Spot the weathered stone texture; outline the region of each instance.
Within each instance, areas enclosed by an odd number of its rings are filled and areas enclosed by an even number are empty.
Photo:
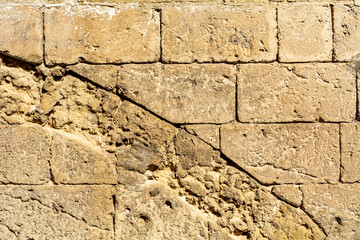
[[[152,62],[159,59],[160,49],[160,32],[159,13],[150,8],[133,6],[125,7],[90,6],[78,5],[78,6],[52,7],[45,9],[45,56],[47,64],[72,64],[81,61],[96,63],[113,63],[136,62]]]
[[[178,7],[168,7],[163,9],[162,22],[162,44],[163,61],[180,63],[187,62],[259,62],[275,60],[277,51],[276,30],[276,12],[275,8],[268,6],[236,7],[224,7],[210,6],[204,6]]]
[[[76,139],[77,138],[54,132],[52,142],[52,158],[50,162],[55,183],[88,184],[103,184],[101,183],[113,184],[117,184],[116,162],[116,158],[112,155],[104,151],[100,147],[95,147],[90,143],[85,140],[80,138]]]
[[[9,126],[0,126],[0,182],[3,183],[26,184],[40,184],[48,182],[50,179],[49,163],[50,157],[50,137],[48,131],[37,125]]]
[[[278,12],[279,36],[279,60],[282,62],[296,62],[319,61],[332,61],[332,33],[331,10],[329,5],[303,4],[280,6]]]
[[[294,123],[290,124],[229,124],[221,126],[221,149],[224,154],[260,181],[267,184],[278,183],[326,182],[336,182],[339,178],[340,157],[339,152],[339,126],[336,124],[311,124]]]
[[[11,56],[30,62],[38,64],[42,62],[43,58],[43,38],[42,15],[41,11],[34,6],[0,6],[0,52],[4,53],[7,55]]]
[[[239,71],[237,80],[238,94],[238,117],[241,122],[280,122],[303,121],[331,121],[335,122],[344,121],[351,121],[355,118],[356,106],[356,78],[355,71],[346,64],[318,63],[295,64],[244,64],[238,65]]]
[[[302,202],[302,193],[298,185],[278,185],[273,187],[272,192],[274,194],[279,198],[282,200],[283,200],[294,206],[299,207],[301,206]]]
[[[312,216],[320,225],[324,229],[328,236],[326,239],[333,240],[342,239],[347,240],[360,239],[360,207],[359,209],[360,201],[360,184],[347,185],[343,184],[341,185],[313,185],[301,187],[304,195],[303,204],[304,210]]]
[[[52,239],[110,239],[114,236],[113,229],[113,219],[114,209],[112,197],[114,193],[114,187],[94,186],[0,186],[0,220],[1,224],[7,227],[16,237],[16,239],[41,239],[45,236]]]
[[[355,56],[355,59],[360,52],[360,48],[358,44],[358,40],[360,37],[359,27],[360,23],[360,6],[342,5],[335,5],[334,8],[334,56],[336,60],[341,61],[347,61],[352,60]]]
[[[186,64],[182,65],[178,64],[172,65],[153,64],[149,65],[124,65],[120,67],[96,66],[89,66],[84,64],[80,64],[70,67],[69,69],[79,74],[84,74],[85,77],[105,87],[117,86],[120,94],[136,102],[165,119],[173,123],[225,123],[234,120],[235,116],[235,84],[236,72],[234,66],[222,64]],[[100,72],[106,73],[103,75],[91,75],[91,72],[96,72],[98,68]],[[112,76],[119,76],[113,79]]]
[[[355,122],[348,124],[341,124],[340,129],[341,127],[341,182],[353,182],[360,181],[360,149],[359,145],[360,135],[360,123]]]
[[[187,125],[183,127],[190,133],[198,137],[215,148],[218,149],[220,148],[219,141],[220,143],[219,134],[219,125],[207,124],[202,124],[198,125],[194,124],[196,125]]]

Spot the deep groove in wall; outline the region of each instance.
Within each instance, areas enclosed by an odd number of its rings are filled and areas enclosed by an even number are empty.
[[[163,44],[163,33],[162,28],[163,24],[162,15],[162,9],[156,9],[157,13],[158,11],[159,17],[159,27],[160,41],[159,45],[160,51],[159,62],[163,62],[163,56],[162,52]]]
[[[43,37],[42,42],[43,40],[42,44],[43,48],[43,64],[46,65],[45,56],[46,56],[45,51],[45,8],[43,8],[42,13],[42,31]]]
[[[276,26],[277,34],[276,32],[277,48],[276,61],[279,62],[279,58],[280,44],[280,34],[279,21],[278,17],[279,13],[279,9],[277,7],[276,10]]]
[[[334,62],[336,61],[335,56],[335,35],[334,18],[334,5],[332,4],[330,4],[331,16],[331,20],[332,36],[332,61]]]
[[[342,171],[343,167],[342,162],[342,143],[341,138],[342,138],[341,134],[342,136],[341,128],[341,124],[339,124],[339,155],[340,157],[339,162],[340,160],[339,169],[339,182],[342,182]]]
[[[113,221],[113,226],[114,238],[116,235],[116,213],[117,205],[116,200],[117,202],[116,198],[116,194],[112,195],[113,206],[114,208]]]
[[[239,115],[239,108],[238,104],[239,106],[238,100],[239,96],[237,95],[239,95],[238,88],[238,76],[237,72],[239,71],[236,71],[235,80],[235,115],[234,119],[239,122],[240,122]]]

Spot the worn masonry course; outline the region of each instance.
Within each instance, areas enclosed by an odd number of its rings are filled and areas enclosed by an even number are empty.
[[[49,1],[0,1],[0,98],[0,239],[242,239],[313,239],[360,239],[359,176],[358,141],[359,137],[358,70],[358,8],[356,1],[298,1],[192,0],[188,1],[146,0],[134,2],[129,0]]]

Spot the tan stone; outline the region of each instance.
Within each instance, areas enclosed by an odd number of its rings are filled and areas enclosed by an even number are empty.
[[[137,192],[132,188],[119,185],[117,188],[116,200],[117,198],[115,229],[117,239],[170,239],[175,237],[177,239],[208,239],[208,225],[209,219],[203,216],[201,211],[192,206],[182,199],[177,196],[167,185],[153,181],[149,181],[145,184],[136,188]]]
[[[296,62],[319,61],[332,61],[332,34],[331,11],[330,6],[326,5],[307,4],[297,5],[287,5],[283,6],[278,9],[279,35],[279,60],[282,62]]]
[[[240,7],[228,6],[214,6],[205,5],[201,6],[167,7],[163,9],[162,16],[162,45],[163,61],[168,62],[176,62],[180,63],[189,62],[259,62],[275,60],[277,51],[276,30],[276,15],[275,8],[268,6],[260,6],[252,5],[251,8],[244,6]]]
[[[81,61],[96,63],[113,63],[136,62],[153,62],[159,59],[160,49],[160,31],[159,14],[154,10],[149,8],[132,6],[125,7],[89,6],[79,5],[71,7],[67,6],[63,7],[54,7],[46,8],[45,13],[45,55],[47,64],[71,64]]]
[[[313,185],[301,187],[304,195],[303,205],[303,209],[324,229],[328,236],[326,239],[333,240],[342,239],[347,240],[360,239],[360,219],[359,215],[360,207],[360,184],[347,185],[343,184],[344,185]]]
[[[282,200],[287,202],[294,206],[299,207],[301,206],[302,202],[302,193],[297,185],[277,185],[272,189],[272,193]]]
[[[345,64],[320,63],[302,64],[254,64],[238,65],[239,70],[238,79],[238,117],[241,122],[280,122],[303,121],[351,121],[355,118],[356,106],[356,80],[355,71]]]
[[[183,127],[190,133],[198,137],[215,148],[219,150],[219,125],[206,124],[203,124],[199,125],[187,125]]]
[[[340,128],[341,130],[341,182],[353,182],[360,181],[360,149],[359,145],[360,135],[360,122],[354,122],[349,124],[341,124]]]
[[[336,182],[339,178],[340,157],[339,152],[339,126],[336,124],[315,124],[293,123],[291,124],[229,124],[221,126],[220,130],[221,136],[221,151],[238,165],[244,169],[261,182],[269,184],[276,183],[328,182]]]
[[[5,226],[13,232],[17,237],[16,239],[41,239],[45,238],[54,239],[109,239],[113,238],[113,220],[114,208],[113,201],[114,187],[98,186],[0,186],[0,197],[0,219],[1,225]]]
[[[50,138],[49,133],[38,125],[28,124],[30,125],[10,126],[0,126],[0,182],[3,183],[28,184],[41,184],[50,181],[50,174],[48,161],[50,160],[50,144],[49,146]]]
[[[41,63],[43,58],[43,39],[42,14],[40,10],[33,6],[0,6],[0,52],[4,53],[7,55],[15,57],[35,64]]]
[[[143,65],[134,64],[125,65],[114,68],[104,67],[109,71],[102,76],[98,75],[92,76],[86,72],[88,68],[90,73],[99,69],[99,72],[104,71],[102,65],[96,66],[92,66],[80,64],[70,68],[73,71],[79,74],[85,73],[85,77],[106,87],[112,86],[116,83],[119,93],[134,101],[160,116],[173,123],[225,123],[234,120],[235,116],[235,67],[223,64],[205,64],[163,65],[159,64]],[[116,70],[119,78],[110,78],[116,75]]]
[[[347,61],[351,60],[359,54],[360,54],[360,48],[358,44],[358,40],[360,36],[358,29],[360,22],[359,14],[360,14],[360,6],[344,5],[335,5],[334,8],[334,56],[336,60],[341,61]]]
[[[52,156],[51,163],[52,173],[54,177],[54,181],[58,183],[69,183],[74,184],[89,183],[104,184],[102,183],[117,184],[116,161],[115,156],[104,151],[99,148],[92,145],[84,139],[77,138],[68,134],[63,134],[55,132],[53,133],[52,148]]]

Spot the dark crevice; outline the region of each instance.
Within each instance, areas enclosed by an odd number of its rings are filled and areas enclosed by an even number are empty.
[[[279,10],[280,9],[276,8],[276,29],[277,33],[276,31],[277,48],[276,61],[279,62],[279,58],[280,42],[280,35],[279,20],[279,16],[278,18],[279,12],[278,14]]]
[[[156,9],[156,13],[157,11],[159,15],[159,37],[160,41],[159,46],[160,49],[158,50],[160,51],[159,62],[162,62],[163,60],[162,48],[163,42],[163,33],[162,28],[163,24],[162,17],[162,9]]]
[[[332,35],[332,62],[335,62],[336,61],[335,52],[335,37],[334,32],[335,34],[334,19],[334,5],[332,4],[330,4],[331,17],[331,21]]]
[[[342,172],[343,168],[342,159],[342,140],[341,142],[342,135],[341,128],[341,124],[339,124],[339,154],[340,158],[339,173],[339,182],[342,182]]]

